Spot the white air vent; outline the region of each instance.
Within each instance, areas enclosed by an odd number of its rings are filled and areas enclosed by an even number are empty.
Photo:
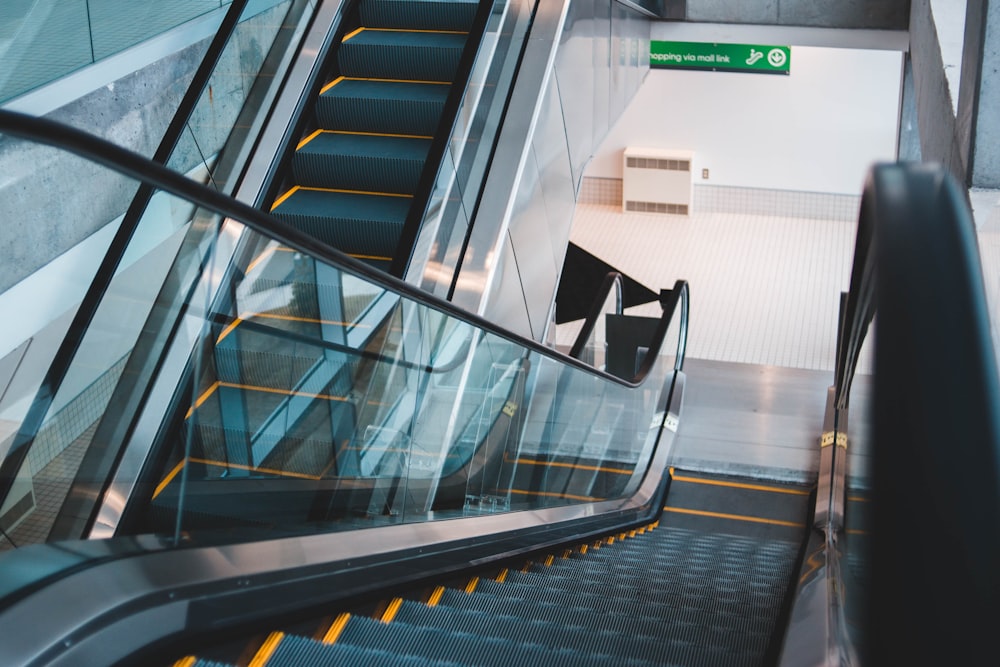
[[[691,176],[693,156],[692,151],[658,149],[638,147],[629,147],[624,150],[623,179],[623,210],[628,211],[687,215],[691,212],[692,184]]]

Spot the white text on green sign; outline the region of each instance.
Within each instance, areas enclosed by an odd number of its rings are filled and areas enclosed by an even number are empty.
[[[654,68],[715,70],[720,71],[738,71],[788,74],[790,70],[791,50],[788,46],[662,41],[654,40],[650,42],[650,66]]]

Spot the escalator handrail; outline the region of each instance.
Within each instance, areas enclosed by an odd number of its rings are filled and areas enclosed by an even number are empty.
[[[444,156],[459,125],[459,111],[468,91],[468,86],[493,9],[493,0],[480,0],[468,37],[457,67],[455,76],[442,110],[439,124],[429,149],[419,183],[401,232],[389,271],[393,276],[400,277],[404,276],[410,261],[414,244],[427,214],[427,208],[431,202],[435,184],[445,163]]]
[[[942,661],[969,662],[993,645],[992,633],[1000,619],[1000,576],[993,565],[1000,559],[1000,410],[1000,384],[974,223],[962,188],[944,167],[938,164],[886,163],[873,166],[867,177],[861,203],[852,271],[837,351],[833,405],[836,412],[845,411],[862,344],[876,314],[871,478],[872,508],[864,531],[869,541],[864,589],[852,589],[843,525],[828,523],[820,590],[843,592],[829,597],[827,637],[814,637],[811,643],[842,657],[860,654],[862,663],[894,662],[932,664]],[[781,666],[818,663],[814,656],[786,656]],[[846,619],[843,599],[853,600],[863,618]],[[913,543],[929,525],[934,532],[915,549]],[[946,575],[947,585],[926,582],[928,575]],[[834,480],[830,487],[846,495],[847,483]],[[958,520],[972,509],[975,521]],[[861,628],[860,640],[848,627]]]
[[[569,352],[569,356],[579,359],[600,317],[604,314],[604,306],[611,291],[615,289],[615,301],[614,314],[621,315],[623,311],[623,277],[621,273],[612,271],[606,274],[588,313],[583,325],[576,339]]]
[[[624,379],[602,371],[531,339],[505,329],[490,321],[374,268],[328,245],[284,224],[272,216],[224,194],[206,187],[143,156],[82,131],[55,121],[0,109],[0,134],[7,134],[63,149],[136,179],[147,182],[164,191],[238,221],[242,224],[293,249],[345,270],[370,282],[535,352],[618,384],[634,388],[640,386],[646,379],[661,349],[666,328],[669,324],[669,309],[665,308],[658,330],[663,329],[650,343],[645,361],[633,377]]]
[[[872,462],[872,510],[868,528],[870,533],[864,663],[877,664],[889,661],[905,664],[972,664],[995,645],[995,631],[1000,618],[1000,476],[1000,382],[975,225],[965,190],[944,166],[934,164],[881,165],[872,172],[870,184],[878,196],[874,233],[877,311]],[[917,549],[908,542],[921,535]]]

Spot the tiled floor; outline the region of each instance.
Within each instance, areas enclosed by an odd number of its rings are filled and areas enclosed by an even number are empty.
[[[687,356],[701,359],[814,370],[833,370],[839,295],[848,287],[856,224],[840,221],[722,213],[693,213],[690,217],[622,212],[617,206],[579,204],[571,236],[573,242],[654,289],[669,288],[677,278],[689,281],[691,295],[691,315]],[[657,305],[643,307],[655,316]],[[861,369],[867,370],[867,354]]]

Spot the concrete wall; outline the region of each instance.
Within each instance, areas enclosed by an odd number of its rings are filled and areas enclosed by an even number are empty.
[[[905,30],[908,24],[910,0],[842,0],[838,2],[817,2],[811,0],[716,0],[686,0],[686,20],[698,22],[745,23],[774,25]]]

